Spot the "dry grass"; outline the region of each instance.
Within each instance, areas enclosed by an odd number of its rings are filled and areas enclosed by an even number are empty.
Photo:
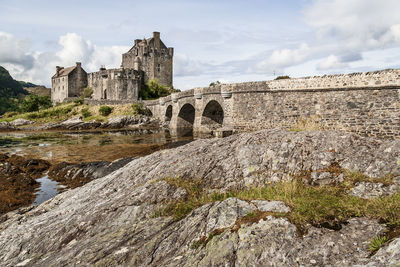
[[[224,193],[216,193],[208,194],[201,180],[197,179],[192,180],[176,178],[167,178],[166,181],[173,186],[184,188],[188,193],[185,199],[169,201],[163,209],[157,211],[156,216],[173,216],[175,220],[179,220],[183,218],[193,210],[205,204],[217,201],[221,201],[230,197],[234,197],[248,201],[257,199],[264,200],[277,200],[282,201],[293,210],[285,216],[302,231],[307,224],[334,229],[340,229],[342,224],[353,217],[365,217],[375,219],[387,225],[395,232],[400,228],[400,193],[390,196],[367,200],[352,196],[346,193],[347,188],[343,185],[335,186],[308,186],[297,180],[286,182],[272,184],[264,187],[252,188],[244,190],[232,191]],[[268,215],[263,213],[255,213],[253,217],[251,213],[238,223],[238,228],[243,223],[254,221],[258,221]],[[275,216],[284,216],[281,214],[272,214]]]
[[[302,131],[321,130],[327,129],[326,128],[326,127],[318,121],[318,117],[316,116],[312,116],[308,118],[300,117],[299,117],[297,122],[294,126],[289,129],[289,131],[296,131],[294,132]]]
[[[355,172],[347,170],[343,171],[346,177],[346,181],[342,184],[347,188],[352,187],[357,183],[361,182],[380,183],[384,184],[385,185],[392,185],[394,176],[395,175],[389,174],[383,177],[376,178],[372,178],[367,176],[360,172]]]

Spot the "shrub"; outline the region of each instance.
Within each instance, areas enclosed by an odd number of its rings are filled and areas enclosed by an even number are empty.
[[[86,118],[91,116],[92,115],[89,110],[88,108],[83,108],[81,111],[83,117]]]
[[[279,76],[275,78],[275,80],[288,79],[290,79],[290,77],[286,75],[282,76]]]
[[[108,106],[101,106],[99,109],[99,113],[104,116],[108,116],[112,112],[113,108]]]
[[[84,103],[84,99],[81,97],[79,98],[74,100],[74,104],[78,106],[78,105],[82,105]]]
[[[146,109],[144,108],[142,103],[133,103],[132,106],[133,113],[136,115],[142,115],[146,114]]]
[[[82,93],[82,96],[85,98],[91,98],[93,93],[93,89],[89,87],[88,87],[84,88],[84,89]]]
[[[219,81],[215,81],[217,82],[212,82],[208,85],[211,87],[221,84],[221,82]]]
[[[3,117],[6,118],[14,117],[15,116],[19,114],[19,113],[15,111],[12,111],[4,113]]]

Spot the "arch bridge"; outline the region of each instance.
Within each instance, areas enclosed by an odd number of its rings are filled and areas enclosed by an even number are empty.
[[[310,122],[323,129],[330,129],[354,132],[362,135],[386,138],[400,138],[400,69],[341,75],[333,75],[317,77],[311,77],[231,84],[221,84],[214,86],[193,89],[177,93],[155,100],[144,102],[154,116],[164,123],[169,124],[171,132],[180,135],[186,132],[201,133],[213,133],[218,136],[233,131],[238,132],[272,128],[295,129],[299,127],[299,123]]]
[[[192,133],[197,134],[205,133],[212,134],[222,129],[227,129],[230,124],[231,105],[229,100],[232,95],[228,92],[221,94],[221,89],[218,85],[214,87],[197,88],[177,93],[174,93],[169,96],[161,98],[157,100],[145,101],[145,105],[149,108],[154,116],[164,123],[168,124],[172,133],[179,135],[183,135]]]

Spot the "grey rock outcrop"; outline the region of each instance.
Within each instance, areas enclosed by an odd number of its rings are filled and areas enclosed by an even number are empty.
[[[56,180],[71,180],[80,177],[78,178],[97,179],[103,177],[118,169],[122,167],[134,159],[135,158],[129,157],[128,158],[124,158],[113,161],[114,162],[104,161],[90,162],[86,163],[72,164],[63,162],[51,167],[49,171],[49,175],[51,179]]]
[[[100,129],[119,129],[128,128],[151,127],[158,127],[158,121],[147,116],[128,116],[122,116],[112,117],[106,122],[100,122],[93,120],[87,122],[83,121],[81,117],[77,117],[69,119],[64,121],[53,123],[49,123],[42,126],[36,127],[35,130],[51,130],[55,129],[60,130],[77,130]]]
[[[13,126],[20,126],[29,125],[34,123],[36,122],[20,118],[18,119],[16,119],[10,122],[10,125]]]
[[[6,122],[0,122],[0,131],[14,131],[19,129],[14,126],[10,125],[10,123]]]
[[[101,124],[100,122],[94,121],[84,122],[81,117],[76,117],[64,121],[53,123],[49,123],[42,126],[37,127],[36,130],[55,130],[53,129],[62,130],[82,130],[93,129],[98,128]]]
[[[400,191],[400,187],[397,183],[390,185],[386,185],[382,183],[360,182],[359,181],[349,193],[352,195],[363,198],[368,199],[379,197],[383,196],[392,195],[397,192]]]
[[[251,212],[260,211],[290,212],[289,207],[280,202],[258,201],[249,202],[234,198],[207,204],[195,209],[179,222],[170,217],[153,216],[167,200],[184,198],[187,192],[164,181],[164,177],[180,177],[184,179],[201,178],[209,191],[222,191],[260,185],[288,178],[292,175],[326,169],[333,164],[379,178],[388,173],[399,174],[400,140],[382,141],[360,137],[354,134],[333,132],[304,132],[296,133],[277,130],[267,130],[219,139],[198,140],[180,147],[156,152],[148,156],[136,159],[112,173],[73,190],[67,191],[32,209],[9,213],[0,220],[0,262],[5,266],[63,266],[86,265],[113,266],[343,266],[361,265],[384,266],[390,263],[397,264],[400,260],[400,254],[395,251],[398,247],[399,237],[380,249],[376,255],[369,257],[368,243],[371,238],[385,231],[385,226],[366,218],[352,218],[338,231],[308,226],[307,233],[300,235],[297,227],[284,218],[276,218],[269,215],[255,222],[242,224],[234,229],[239,219]],[[203,246],[193,246],[205,237],[209,239]],[[210,237],[217,229],[219,234]]]
[[[109,120],[101,125],[102,128],[122,128],[134,125],[142,124],[140,125],[148,124],[151,122],[151,118],[147,116],[136,116],[127,115],[123,116],[119,116],[110,118]]]

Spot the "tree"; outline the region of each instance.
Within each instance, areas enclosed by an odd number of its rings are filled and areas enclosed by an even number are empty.
[[[217,82],[211,82],[209,86],[212,87],[218,85],[222,84],[221,83],[220,81],[215,81]]]
[[[152,79],[154,80],[149,80],[141,89],[139,93],[140,97],[145,100],[150,99],[154,99],[170,95],[172,93],[179,91],[179,90],[165,86],[159,83],[158,79]]]
[[[22,102],[20,105],[20,110],[23,112],[29,112],[38,111],[38,110],[50,108],[52,105],[51,101],[50,96],[42,96],[32,95],[28,95]]]

